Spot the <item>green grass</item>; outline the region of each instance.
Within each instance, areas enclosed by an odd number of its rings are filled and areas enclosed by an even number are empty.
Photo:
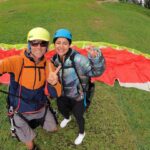
[[[84,40],[91,41],[107,42],[133,48],[145,53],[149,53],[150,46],[149,42],[150,34],[150,10],[144,8],[136,5],[121,3],[108,3],[100,4],[95,1],[97,0],[74,0],[70,1],[60,0],[55,1],[51,0],[31,0],[33,1],[25,0],[9,0],[4,2],[0,1],[0,43],[15,44],[26,43],[26,36],[28,31],[35,26],[41,26],[46,28],[53,34],[57,28],[66,27],[72,31],[74,41]],[[56,133],[47,133],[40,128],[36,129],[37,136],[36,141],[43,150],[47,150],[51,149],[56,150],[75,150],[73,149],[82,150],[148,150],[150,147],[150,108],[150,103],[149,101],[150,93],[132,88],[122,88],[116,83],[114,87],[111,87],[101,83],[96,83],[96,90],[92,105],[87,113],[85,113],[86,125],[86,137],[82,145],[76,147],[72,144],[75,138],[78,130],[74,120],[70,123],[66,129],[61,129]],[[14,140],[10,137],[9,127],[10,128],[7,116],[6,103],[6,95],[0,93],[1,102],[0,109],[1,118],[0,116],[0,150],[25,150],[25,146],[21,143]],[[56,109],[55,101],[51,102]],[[59,121],[63,118],[59,113]],[[3,86],[0,86],[1,89],[7,89]]]
[[[74,120],[69,124],[67,128],[63,129],[59,129],[58,133],[47,133],[39,127],[35,130],[38,135],[36,141],[43,150],[53,149],[56,150],[60,149],[61,150],[69,150],[77,149],[80,150],[107,150],[148,150],[150,146],[149,142],[150,140],[150,136],[149,121],[150,123],[149,115],[149,111],[150,105],[148,97],[150,96],[148,92],[143,91],[131,88],[121,88],[117,83],[113,88],[109,86],[102,84],[96,83],[96,90],[91,107],[85,114],[86,124],[86,133],[87,135],[82,145],[77,147],[72,144],[77,134],[78,129]],[[1,116],[0,120],[1,124],[0,131],[1,129],[0,144],[0,148],[4,150],[7,149],[16,149],[21,150],[25,149],[23,144],[18,142],[10,137],[9,129],[9,125],[6,114],[5,103],[6,96],[1,94],[0,99],[1,99],[0,112]],[[53,108],[57,108],[56,107],[55,101],[52,101]],[[62,116],[59,114],[58,118],[59,122],[62,120]]]
[[[26,43],[26,35],[28,31],[32,28],[36,26],[42,26],[46,28],[53,34],[56,29],[63,27],[69,28],[72,32],[74,41],[75,40],[102,41],[116,44],[125,46],[139,50],[148,53],[150,48],[149,42],[150,32],[149,28],[150,24],[150,10],[144,8],[137,5],[134,5],[122,3],[108,3],[100,4],[95,0],[86,0],[78,1],[74,0],[70,1],[60,0],[55,1],[41,0],[31,0],[33,1],[25,0],[14,0],[12,1],[8,0],[8,1],[0,3],[0,36],[0,43]]]

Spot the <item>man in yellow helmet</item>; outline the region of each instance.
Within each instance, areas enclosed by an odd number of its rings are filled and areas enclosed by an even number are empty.
[[[48,78],[50,83],[47,84],[47,88],[49,92],[51,97],[56,97],[60,95],[61,87],[58,81],[57,73],[59,70],[59,68],[55,69],[52,63],[48,62],[44,56],[48,49],[50,38],[49,32],[45,29],[40,27],[36,27],[29,31],[27,38],[28,48],[24,50],[19,56],[14,56],[4,59],[0,63],[0,75],[6,73],[10,73],[10,82],[8,99],[9,113],[11,125],[12,134],[14,135],[21,141],[26,145],[29,150],[37,150],[37,148],[33,141],[36,135],[33,129],[39,124],[47,131],[57,131],[57,122],[53,114],[52,109],[48,109],[49,103],[47,97],[44,92],[46,80]]]

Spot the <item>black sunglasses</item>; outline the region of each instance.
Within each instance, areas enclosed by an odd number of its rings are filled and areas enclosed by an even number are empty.
[[[30,41],[31,46],[36,47],[39,45],[42,47],[47,47],[49,42],[45,41]]]

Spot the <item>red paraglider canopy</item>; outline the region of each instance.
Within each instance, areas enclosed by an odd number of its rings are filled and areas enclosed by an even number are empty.
[[[101,49],[106,61],[106,69],[104,73],[101,76],[92,78],[92,81],[99,81],[111,86],[113,86],[116,79],[117,80],[121,86],[130,87],[134,87],[140,89],[147,90],[145,91],[150,91],[150,59],[147,58],[142,55],[132,53],[126,49],[118,50],[114,48],[110,47],[107,47],[103,48],[99,48]],[[13,49],[5,50],[1,50],[0,48],[0,59],[14,55],[19,55],[21,51],[14,48]],[[9,83],[9,76],[8,74],[4,74],[4,75],[0,77],[0,83],[7,84]],[[87,56],[87,52],[85,48],[80,48],[76,46],[71,47],[75,49],[78,51],[78,52],[86,56]],[[46,54],[46,58],[49,59],[54,55],[55,51],[56,50],[52,50]]]

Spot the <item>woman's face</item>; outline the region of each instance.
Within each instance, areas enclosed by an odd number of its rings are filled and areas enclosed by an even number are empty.
[[[69,41],[65,38],[58,38],[55,42],[54,44],[56,52],[60,57],[63,57],[68,51],[70,46]]]

